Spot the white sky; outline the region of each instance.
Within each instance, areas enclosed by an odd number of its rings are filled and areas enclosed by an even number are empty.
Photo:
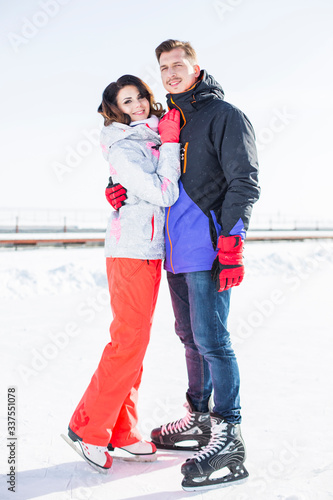
[[[103,0],[31,0],[7,2],[0,0],[1,16],[1,150],[0,208],[67,208],[102,209],[106,207],[104,192],[108,177],[108,166],[99,150],[97,130],[102,127],[102,119],[96,112],[104,87],[123,74],[131,73],[141,77],[152,87],[158,100],[165,103],[165,92],[159,80],[159,72],[154,53],[155,47],[166,38],[189,40],[197,50],[200,65],[215,77],[225,90],[226,100],[243,110],[251,120],[257,135],[261,172],[262,197],[255,207],[256,215],[281,213],[301,217],[314,217],[333,220],[332,209],[332,118],[332,35],[333,3],[329,0],[209,0],[205,2],[196,0],[158,2],[150,0],[118,2]],[[59,175],[59,165],[67,170]]]

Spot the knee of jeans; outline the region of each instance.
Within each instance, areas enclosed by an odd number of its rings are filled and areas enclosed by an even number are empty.
[[[232,357],[236,355],[235,354],[229,337],[221,339],[211,339],[207,336],[199,340],[196,344],[197,348],[201,355],[206,356],[212,354],[217,354],[224,356]]]
[[[195,345],[192,332],[184,329],[176,326],[176,333],[180,340],[184,345],[185,346],[191,346],[195,348]]]

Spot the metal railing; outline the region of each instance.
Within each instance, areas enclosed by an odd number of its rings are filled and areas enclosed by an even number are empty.
[[[107,220],[111,210],[108,207],[104,210],[58,210],[22,209],[18,210],[10,209],[0,209],[0,246],[4,247],[33,246],[42,246],[47,245],[56,246],[79,245],[103,245]],[[296,218],[279,214],[259,215],[254,214],[251,221],[251,228],[247,234],[247,241],[268,241],[289,240],[324,239],[333,238],[333,221],[313,218]]]

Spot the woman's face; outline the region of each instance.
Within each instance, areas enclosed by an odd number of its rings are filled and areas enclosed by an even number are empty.
[[[127,85],[120,90],[117,97],[117,105],[120,110],[130,116],[131,121],[135,121],[147,119],[149,115],[150,111],[150,106],[149,101],[145,98],[141,96],[137,87],[133,85]]]

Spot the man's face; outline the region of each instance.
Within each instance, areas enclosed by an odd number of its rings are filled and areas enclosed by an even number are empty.
[[[192,65],[186,57],[184,49],[180,48],[176,48],[168,52],[163,52],[160,57],[160,62],[159,60],[162,82],[164,87],[168,93],[177,94],[184,92],[194,85],[200,74],[200,67],[197,65]]]

